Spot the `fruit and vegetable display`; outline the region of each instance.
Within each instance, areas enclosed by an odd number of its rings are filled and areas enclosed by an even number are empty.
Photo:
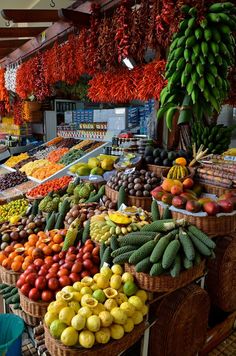
[[[28,176],[32,176],[34,172],[38,169],[42,167],[45,167],[46,169],[46,166],[51,164],[48,160],[44,159],[37,159],[39,160],[34,160],[36,161],[26,163],[23,167],[21,167],[19,171],[22,172],[23,172]]]
[[[172,151],[164,149],[158,148],[156,148],[152,146],[146,146],[144,154],[144,158],[147,164],[153,164],[158,166],[162,166],[171,167],[177,158],[182,157],[186,159],[187,161],[191,160],[192,154],[189,150],[188,152],[182,150],[176,151]]]
[[[236,126],[228,127],[230,126],[225,126],[221,124],[216,125],[215,123],[210,126],[206,126],[201,122],[195,121],[191,127],[191,131],[192,141],[193,145],[195,142],[197,150],[203,144],[204,149],[208,149],[208,154],[212,153],[215,154],[221,154],[228,149],[231,142],[232,133],[236,128]]]
[[[109,171],[113,169],[115,160],[118,158],[116,157],[105,155],[100,155],[96,157],[94,157],[89,159],[87,163],[85,162],[78,163],[74,165],[69,169],[71,173],[75,173],[79,176],[97,175],[103,176],[101,175],[103,175],[105,171]]]
[[[29,298],[31,300],[36,302],[40,301],[49,302],[53,300],[57,291],[64,287],[73,285],[74,282],[79,282],[82,278],[97,274],[99,270],[98,266],[100,261],[99,256],[99,247],[96,247],[91,240],[87,240],[83,247],[71,247],[66,251],[58,251],[53,256],[49,254],[41,258],[38,258],[31,262],[21,275],[17,282],[17,286],[22,294]],[[63,240],[63,234],[62,236],[58,230],[52,239],[56,240]],[[70,299],[68,295],[68,301]]]
[[[34,198],[43,197],[45,196],[52,191],[54,192],[59,191],[62,189],[66,188],[69,183],[72,179],[72,177],[68,176],[62,176],[64,177],[54,179],[47,182],[41,184],[29,191],[27,194],[30,198]]]
[[[17,309],[21,309],[20,304],[20,299],[19,295],[18,290],[15,286],[10,286],[6,284],[0,284],[0,294],[4,300],[4,301],[6,305],[10,305],[11,304],[13,309],[15,310]]]
[[[1,205],[0,206],[0,223],[6,222],[15,217],[17,217],[17,218],[24,215],[27,211],[29,207],[29,204],[27,200],[22,198],[23,199],[19,199],[11,201],[8,203]]]
[[[118,211],[109,211],[108,214],[94,215],[90,220],[90,233],[91,239],[99,243],[103,242],[107,245],[109,245],[119,237],[125,235],[129,232],[136,231],[140,230],[144,225],[149,223],[150,219],[150,214],[143,211],[139,214],[135,214],[129,215],[125,213]],[[131,211],[136,209],[129,208]]]
[[[0,250],[4,250],[8,245],[15,246],[18,242],[23,243],[27,241],[28,237],[32,234],[36,234],[40,231],[44,230],[45,226],[45,219],[40,213],[34,215],[32,214],[27,217],[18,218],[20,216],[14,216],[9,219],[9,223],[3,223],[0,229]]]
[[[91,349],[94,345],[105,344],[109,343],[112,339],[117,340],[122,339],[126,333],[132,332],[135,327],[143,321],[145,316],[148,312],[148,307],[146,303],[148,298],[147,293],[143,290],[138,289],[131,274],[123,272],[122,266],[114,265],[111,269],[108,267],[103,267],[93,278],[89,277],[85,277],[79,282],[74,283],[72,287],[66,287],[56,294],[56,300],[49,304],[47,313],[44,318],[45,325],[49,328],[51,336],[59,340],[63,345],[71,347],[78,347],[78,353],[80,348]],[[114,345],[114,354],[115,352],[115,343]]]
[[[167,178],[172,179],[183,179],[189,175],[190,173],[190,172],[186,166],[187,162],[185,158],[181,157],[175,160],[173,165],[169,170],[167,174]]]
[[[66,153],[70,150],[67,148],[59,148],[54,151],[50,152],[47,157],[48,160],[53,163],[57,163],[65,153]]]
[[[177,180],[167,179],[164,180],[161,186],[157,187],[152,193],[153,196],[156,200],[172,206],[178,209],[183,209],[192,214],[200,212],[205,212],[210,216],[214,216],[220,213],[232,213],[236,208],[236,198],[235,200],[236,193],[232,191],[223,195],[218,198],[214,196],[206,196],[202,195],[202,187],[198,184],[194,184],[194,182],[191,178],[187,178],[183,183]]]
[[[20,162],[24,160],[29,158],[28,154],[26,153],[22,153],[17,156],[13,156],[8,159],[4,164],[7,166],[12,168],[13,167]]]
[[[31,175],[33,177],[37,179],[42,181],[43,180],[51,176],[65,167],[64,166],[63,164],[50,163],[49,165],[46,165],[46,167],[41,167],[35,170]]]
[[[183,124],[190,121],[194,117],[199,120],[210,117],[215,113],[219,113],[229,90],[228,72],[235,62],[235,41],[233,35],[235,28],[235,5],[230,2],[224,2],[222,3],[216,3],[209,6],[204,16],[198,12],[197,8],[186,5],[182,7],[184,19],[180,23],[178,32],[174,34],[171,45],[167,61],[165,78],[168,80],[167,86],[162,90],[160,98],[161,106],[158,112],[158,119],[165,115],[167,127],[171,130],[174,116],[177,112],[179,113],[178,124]],[[219,150],[227,145],[226,141],[219,142],[220,146]]]
[[[0,190],[3,191],[9,188],[15,187],[16,186],[28,180],[26,175],[24,174],[26,173],[16,172],[11,172],[0,176]]]
[[[83,156],[84,152],[82,150],[72,149],[71,150],[63,155],[58,162],[63,165],[66,166],[72,163],[77,160],[81,157]]]
[[[155,173],[147,171],[143,169],[139,170],[134,169],[134,171],[130,172],[116,172],[116,174],[111,177],[107,184],[111,189],[118,191],[122,187],[124,188],[124,192],[130,196],[145,197],[150,197],[151,195],[150,191],[156,187],[160,180],[155,174]]]
[[[69,225],[78,217],[80,218],[81,222],[85,224],[86,221],[90,219],[95,215],[99,215],[101,214],[108,213],[108,212],[107,208],[103,205],[100,206],[98,203],[80,203],[82,204],[77,204],[72,207],[66,215],[65,218],[65,228]]]
[[[135,233],[131,233],[118,239],[119,248],[112,252],[113,264],[121,264],[128,263],[135,266],[136,272],[141,272],[149,274],[153,277],[164,274],[169,274],[173,277],[178,277],[182,270],[186,270],[192,268],[200,263],[205,257],[214,257],[214,253],[215,243],[209,237],[196,227],[187,224],[184,219],[181,220],[168,219],[164,220],[157,220],[150,224],[145,226],[139,231]]]

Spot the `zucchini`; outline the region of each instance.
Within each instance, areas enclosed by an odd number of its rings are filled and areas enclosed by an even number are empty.
[[[176,235],[178,231],[178,229],[174,229],[176,230],[173,230],[166,235],[162,236],[158,242],[157,243],[151,254],[150,259],[151,262],[154,263],[158,262],[158,260],[162,258],[164,252],[169,243]]]
[[[7,287],[9,286],[6,284],[0,284],[0,291],[6,288]]]
[[[106,246],[104,242],[102,242],[100,246],[100,250],[99,253],[100,257],[100,261],[101,261],[106,248]]]
[[[180,248],[180,243],[178,240],[174,240],[169,243],[164,252],[162,260],[162,267],[165,269],[167,269],[171,267],[171,266],[174,262]]]
[[[159,220],[160,220],[160,214],[158,205],[156,201],[157,200],[153,200],[151,206],[151,212],[152,220],[153,222]]]
[[[137,265],[139,262],[147,257],[148,257],[150,261],[150,255],[152,252],[156,244],[157,243],[153,240],[147,242],[137,250],[135,250],[129,259],[129,263],[133,265]]]
[[[118,197],[117,206],[118,210],[119,210],[122,204],[128,205],[126,204],[127,202],[127,194],[126,194],[124,186],[122,186],[119,188]]]
[[[110,246],[108,246],[108,248],[107,246],[103,255],[102,258],[100,265],[102,268],[104,264],[104,263],[108,263],[106,264],[111,265],[112,263],[112,258],[111,256],[112,250]]]
[[[14,294],[16,295],[13,295],[12,300],[12,304],[19,303],[20,302],[20,298],[18,293]]]
[[[172,214],[170,210],[169,211],[169,206],[167,206],[164,210],[162,217],[162,220],[171,219],[172,219]]]
[[[70,209],[70,204],[69,200],[65,199],[62,203],[59,209],[59,213],[60,213],[65,216]]]
[[[136,247],[133,245],[128,245],[121,247],[113,251],[111,255],[112,255],[113,259],[114,258],[126,252],[132,251],[136,250]]]
[[[89,237],[90,233],[90,220],[86,220],[88,221],[86,222],[83,230],[82,239],[82,243],[84,244]]]
[[[181,258],[179,254],[177,254],[174,261],[173,265],[170,270],[170,273],[173,278],[178,277],[180,273],[181,269]]]
[[[156,262],[158,263],[153,264],[150,271],[150,276],[154,277],[155,276],[161,275],[165,270],[163,269],[162,264],[161,262]]]
[[[45,231],[49,231],[53,229],[54,229],[56,217],[56,213],[53,211],[48,219],[45,227]]]
[[[7,285],[7,287],[3,288],[0,292],[0,294],[4,295],[5,294],[10,292],[14,287],[15,286],[11,286]]]
[[[212,252],[206,245],[202,242],[193,234],[189,231],[188,232],[189,234],[193,243],[193,244],[200,253],[201,254],[204,256],[208,256],[207,257],[211,256]]]
[[[64,214],[60,213],[59,214],[56,221],[55,225],[55,229],[60,229],[64,227]]]
[[[18,289],[14,287],[13,287],[10,292],[6,293],[3,294],[3,298],[6,299],[16,294],[17,292],[18,294]]]
[[[130,256],[132,255],[133,251],[128,251],[130,252],[126,252],[117,256],[113,259],[113,264],[123,264],[128,262]]]
[[[141,273],[139,272],[147,273],[149,272],[152,265],[151,261],[150,263],[150,259],[151,258],[147,257],[143,259],[136,264],[135,268],[136,272],[137,272]]]
[[[214,249],[216,246],[215,242],[212,240],[204,233],[195,226],[192,225],[188,227],[188,231],[189,231],[195,236],[203,243],[208,247],[211,249]]]
[[[195,257],[195,250],[192,242],[190,238],[186,232],[181,229],[179,231],[179,239],[181,244],[184,251],[184,253],[188,260],[193,261]]]
[[[38,214],[38,208],[40,201],[39,199],[35,199],[32,205],[31,214],[35,216]]]
[[[114,236],[111,237],[110,244],[112,251],[114,251],[118,249],[119,248],[119,244],[116,236],[112,235]]]

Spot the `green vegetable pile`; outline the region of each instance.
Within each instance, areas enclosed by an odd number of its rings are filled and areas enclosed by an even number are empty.
[[[72,163],[77,160],[84,155],[84,152],[81,150],[73,149],[75,150],[71,150],[64,155],[63,156],[58,163],[62,164],[66,166]]]

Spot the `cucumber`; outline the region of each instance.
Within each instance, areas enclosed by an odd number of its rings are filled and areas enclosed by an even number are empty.
[[[162,267],[165,269],[167,269],[171,267],[171,266],[174,262],[181,245],[180,246],[180,242],[178,240],[174,240],[169,243],[164,252],[162,260]]]
[[[119,248],[119,244],[118,241],[117,236],[112,235],[114,236],[111,237],[110,244],[112,251],[114,251],[118,249]]]
[[[111,255],[112,255],[113,259],[114,258],[118,256],[127,252],[133,251],[137,250],[136,249],[134,245],[127,245],[122,247],[121,247],[113,251]]]
[[[204,233],[195,226],[192,225],[188,227],[188,231],[189,231],[195,236],[203,243],[208,247],[211,249],[214,249],[216,246],[215,242],[212,240]]]
[[[99,202],[101,198],[102,198],[105,193],[105,185],[102,185],[98,191],[98,193],[87,200],[86,203],[95,202]]]
[[[151,212],[152,220],[153,222],[159,220],[160,220],[160,216],[158,204],[157,204],[156,200],[153,200],[151,206]]]
[[[152,224],[146,225],[141,229],[142,232],[146,231],[161,232],[165,232],[173,230],[176,226],[176,221],[173,219],[166,219],[168,220],[164,220],[154,221]]]
[[[7,287],[9,286],[6,284],[0,284],[0,291],[6,288]]]
[[[104,263],[108,263],[106,264],[111,265],[112,263],[112,256],[111,258],[112,249],[110,247],[109,245],[108,248],[107,246],[102,257],[102,259],[100,264],[101,268],[104,264]]]
[[[154,264],[153,265],[151,268],[150,272],[150,276],[155,277],[153,276],[157,276],[161,274],[165,271],[162,266],[162,263],[160,262],[158,262]]]
[[[121,205],[124,204],[126,205],[127,195],[125,191],[124,185],[123,187],[122,185],[119,189],[118,196],[117,207],[119,211]]]
[[[184,253],[188,260],[193,261],[195,257],[195,250],[192,242],[190,238],[186,232],[181,229],[180,230],[179,235],[179,239],[181,244],[184,251]]]
[[[152,252],[156,244],[157,243],[153,240],[147,242],[137,250],[135,250],[131,256],[130,255],[129,262],[130,264],[137,265],[139,262],[147,257],[150,259],[150,255]]]
[[[193,261],[190,260],[185,256],[183,260],[183,264],[185,269],[189,269],[193,267]]]
[[[160,238],[152,252],[151,256],[150,257],[150,261],[155,264],[158,260],[162,258],[164,252],[170,241],[174,238],[178,231],[176,228],[175,230],[173,230],[169,233]]]
[[[64,214],[60,213],[59,214],[56,221],[55,225],[55,229],[60,229],[64,227]]]
[[[173,265],[170,270],[170,273],[173,278],[178,277],[180,273],[181,269],[181,258],[179,254],[177,254],[174,261]]]
[[[49,231],[53,229],[54,229],[56,217],[56,213],[53,211],[50,216],[47,222],[45,227],[45,231]]]
[[[211,256],[212,252],[206,245],[202,242],[193,234],[189,231],[188,232],[189,234],[193,243],[193,244],[200,253],[201,254],[204,256],[208,256],[207,257]]]
[[[20,298],[18,293],[16,293],[12,298],[12,304],[19,303],[20,302]]]
[[[17,292],[18,294],[18,289],[14,287],[13,287],[10,292],[6,293],[4,293],[3,298],[6,299],[16,294]]]
[[[100,246],[100,250],[99,253],[100,257],[100,261],[101,261],[106,248],[106,246],[104,242],[102,242]]]
[[[1,288],[0,294],[4,295],[5,294],[10,292],[14,287],[15,286],[11,286],[7,285],[7,287],[6,287],[2,289]]]
[[[172,219],[172,214],[170,210],[169,211],[169,206],[167,206],[164,210],[162,217],[162,220],[171,219]]]
[[[32,215],[36,216],[38,213],[38,208],[40,201],[39,199],[35,199],[32,206],[31,213]]]
[[[132,255],[133,251],[128,251],[130,252],[126,252],[120,255],[115,257],[113,260],[113,264],[123,264],[128,262],[130,256]]]
[[[148,257],[146,257],[137,264],[136,264],[135,268],[136,272],[140,272],[147,273],[149,272],[152,265],[151,261],[150,263],[150,258]]]
[[[82,243],[84,244],[89,237],[90,231],[90,220],[87,220],[87,221],[83,230],[82,239]]]
[[[17,303],[13,305],[13,308],[14,310],[21,309],[20,303]]]
[[[133,245],[138,247],[141,246],[147,242],[152,240],[153,241],[154,241],[154,237],[150,236],[133,236],[131,237],[126,236],[118,238],[118,243],[119,241],[120,246]]]

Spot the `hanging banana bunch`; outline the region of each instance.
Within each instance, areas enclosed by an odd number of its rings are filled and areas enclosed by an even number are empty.
[[[160,97],[160,108],[157,114],[158,120],[165,115],[167,127],[171,130],[173,118],[176,112],[179,112],[178,124],[190,122],[192,115],[202,120],[202,116],[211,117],[214,111],[219,112],[222,104],[226,97],[229,90],[229,84],[227,77],[229,68],[233,66],[235,59],[235,39],[232,32],[236,30],[236,6],[232,2],[216,3],[209,7],[205,18],[198,20],[198,12],[196,8],[185,5],[181,9],[186,16],[179,26],[179,31],[174,36],[171,44],[166,67],[166,79],[168,79],[168,85],[162,91]]]

